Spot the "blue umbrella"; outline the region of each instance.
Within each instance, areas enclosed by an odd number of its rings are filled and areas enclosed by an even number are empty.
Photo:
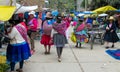
[[[80,12],[74,12],[74,13],[76,17],[79,13]]]
[[[116,12],[120,12],[120,8],[119,10],[116,10]]]
[[[94,12],[90,11],[85,11],[82,13],[87,14],[94,14]]]

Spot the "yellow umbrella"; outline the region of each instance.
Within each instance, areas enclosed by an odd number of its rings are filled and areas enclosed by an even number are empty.
[[[113,7],[108,5],[108,6],[101,7],[93,11],[94,12],[99,13],[103,13],[107,11],[113,10],[117,10],[117,9]]]
[[[1,21],[5,21],[9,20],[12,16],[16,8],[15,6],[0,6],[0,19]]]

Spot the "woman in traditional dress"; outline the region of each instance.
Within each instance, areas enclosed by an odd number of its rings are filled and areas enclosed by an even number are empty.
[[[14,16],[10,21],[9,19],[9,23],[13,25],[8,29],[10,30],[7,30],[8,36],[11,40],[10,39],[10,44],[8,44],[7,49],[7,55],[6,55],[7,57],[7,61],[10,62],[11,72],[14,72],[15,66],[15,65],[18,61],[20,64],[19,70],[18,68],[17,71],[19,72],[23,72],[22,68],[23,69],[24,60],[29,59],[30,55],[31,56],[30,52],[30,48],[28,44],[27,35],[27,31],[23,25],[22,24],[21,25],[18,17],[18,19],[14,19]]]
[[[106,49],[110,48],[109,46],[109,42],[113,43],[112,44],[111,48],[115,48],[114,47],[114,43],[118,41],[119,41],[119,39],[116,33],[116,27],[117,29],[115,22],[114,23],[114,18],[112,16],[109,18],[109,22],[106,27],[106,31],[104,37],[104,41],[106,41]]]
[[[41,39],[40,43],[41,42],[42,45],[43,43],[45,50],[44,54],[45,53],[46,54],[50,54],[51,45],[54,43],[50,43],[51,38],[52,24],[51,20],[53,19],[51,13],[49,12],[46,13],[46,18],[43,22],[42,26],[43,32]]]
[[[81,43],[84,42],[85,42],[85,40],[87,37],[88,36],[86,30],[85,31],[86,23],[86,18],[84,18],[82,24],[80,21],[82,20],[79,20],[79,21],[75,29],[75,33],[77,40],[75,48],[76,47],[78,47],[76,48],[81,47]]]
[[[30,39],[31,47],[31,54],[34,54],[35,50],[35,44],[34,39],[36,36],[38,23],[37,19],[34,17],[36,17],[35,12],[36,11],[32,11],[28,13],[29,15],[28,29],[28,34]]]
[[[58,58],[58,61],[61,62],[61,57],[63,49],[63,46],[64,48],[65,44],[67,44],[66,32],[65,34],[67,28],[67,24],[65,24],[66,22],[62,20],[62,18],[60,14],[57,16],[57,21],[53,24],[52,35],[50,36],[54,39],[52,39],[55,46],[56,46]]]

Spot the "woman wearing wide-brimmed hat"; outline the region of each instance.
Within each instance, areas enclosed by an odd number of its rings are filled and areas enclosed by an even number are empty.
[[[115,48],[114,47],[114,43],[118,41],[119,41],[119,39],[116,33],[116,25],[114,21],[114,17],[110,16],[109,21],[106,27],[106,31],[104,37],[104,41],[106,41],[106,49],[110,48],[109,46],[109,42],[113,43],[112,44],[111,48]]]
[[[38,22],[36,18],[34,17],[36,17],[35,12],[36,11],[32,11],[28,13],[29,15],[28,29],[28,34],[30,38],[31,48],[31,53],[32,55],[35,51],[35,44],[34,39],[36,35]]]

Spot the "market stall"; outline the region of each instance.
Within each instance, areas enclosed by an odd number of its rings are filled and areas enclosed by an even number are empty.
[[[101,7],[97,9],[93,10],[93,12],[98,13],[104,13],[108,11],[110,11],[117,10],[117,9],[113,7],[108,5],[108,6]]]
[[[13,14],[23,13],[27,11],[29,12],[30,11],[35,10],[39,7],[37,6],[24,6],[16,3],[16,0],[0,0],[0,16],[1,14],[0,19],[0,32],[1,36],[0,41],[1,44],[4,37],[4,31],[2,31],[6,28],[6,24],[9,23],[7,21],[11,18]],[[3,52],[1,48],[0,53],[0,72],[6,72],[6,71],[9,67],[9,65],[6,60],[6,53],[4,50]]]

